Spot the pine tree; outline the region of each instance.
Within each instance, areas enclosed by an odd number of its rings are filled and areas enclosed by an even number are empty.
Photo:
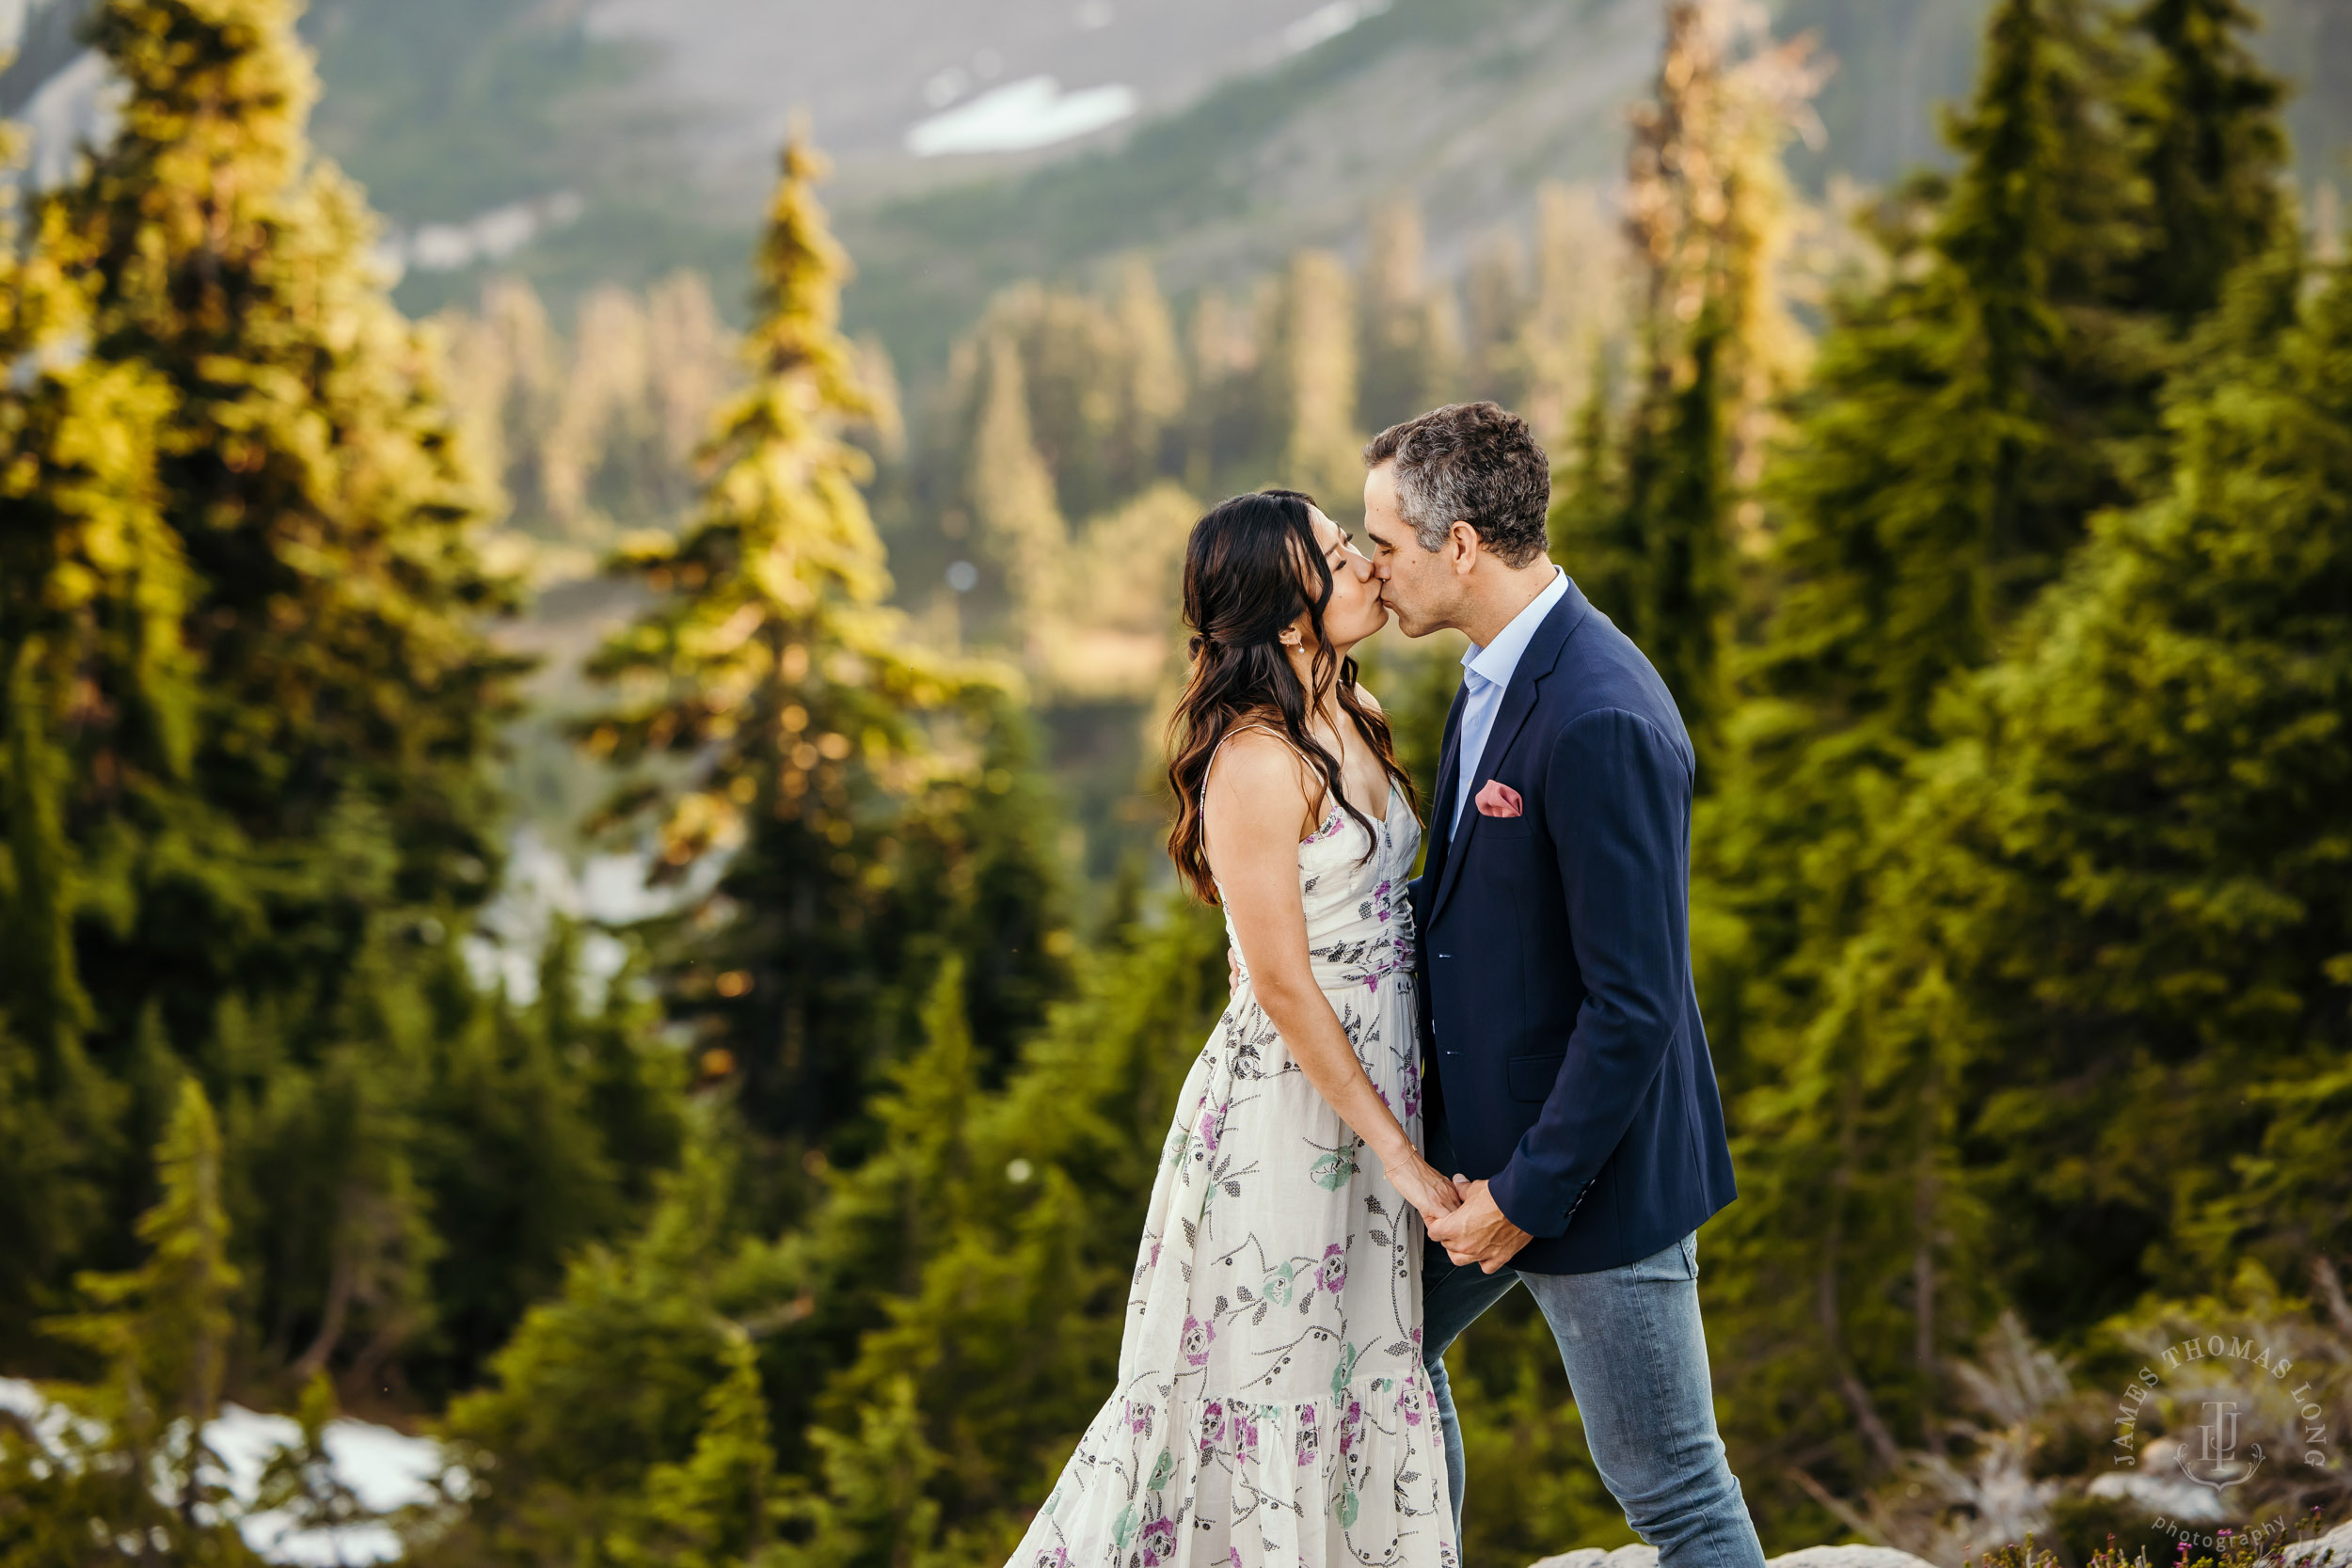
[[[414,1182],[428,1203],[435,1237],[428,1260],[431,1328],[403,1361],[414,1386],[426,1395],[469,1386],[530,1307],[561,1287],[565,1261],[591,1241],[625,1233],[643,1215],[656,1175],[676,1165],[683,1136],[683,1063],[657,1039],[655,1009],[627,997],[628,979],[606,987],[601,1007],[582,1001],[578,932],[559,924],[541,958],[537,995],[528,1007],[477,995],[454,964],[440,988],[430,1027],[438,1048],[418,1053],[430,1064],[431,1081],[415,1091]]]
[[[1626,282],[1621,244],[1615,243],[1592,189],[1548,182],[1537,190],[1534,297],[1518,333],[1518,354],[1528,386],[1522,411],[1542,440],[1554,441],[1566,433],[1571,417],[1595,394],[1596,371],[1620,347],[1624,332]]]
[[[723,1114],[702,1118],[642,1231],[618,1249],[593,1244],[569,1261],[561,1291],[531,1308],[513,1338],[491,1359],[484,1385],[451,1402],[443,1428],[469,1462],[478,1488],[437,1556],[444,1561],[576,1561],[615,1535],[647,1528],[649,1479],[662,1466],[691,1468],[706,1432],[715,1420],[723,1451],[751,1418],[739,1392],[721,1392],[741,1374],[739,1323],[758,1317],[787,1323],[808,1312],[801,1270],[787,1248],[762,1244],[748,1237],[744,1172]]]
[[[20,254],[16,234],[0,229],[0,363],[11,372],[0,393],[0,489],[9,518],[0,536],[0,1342],[24,1353],[23,1334],[106,1225],[106,1194],[125,1105],[122,1089],[89,1048],[98,1011],[80,974],[74,926],[88,905],[119,903],[119,859],[91,839],[116,812],[169,815],[185,781],[195,698],[180,622],[191,587],[179,542],[162,518],[156,474],[158,435],[170,394],[140,367],[99,364],[67,351],[87,330],[87,292],[71,275],[55,220]]]
[[[135,1271],[114,1275],[83,1274],[76,1285],[87,1309],[52,1322],[49,1331],[93,1354],[106,1370],[103,1384],[61,1391],[76,1421],[57,1430],[68,1451],[47,1465],[24,1465],[16,1507],[0,1513],[0,1536],[14,1561],[86,1561],[92,1537],[115,1544],[124,1560],[141,1563],[245,1564],[256,1560],[225,1520],[222,1472],[204,1433],[219,1407],[234,1322],[231,1307],[240,1281],[228,1258],[228,1222],[220,1200],[221,1146],[218,1129],[200,1087],[183,1081],[167,1134],[155,1154],[162,1196],[136,1226],[150,1258]],[[23,1464],[10,1444],[0,1447],[0,1465]]]
[[[1126,403],[1122,488],[1140,489],[1171,468],[1168,436],[1179,426],[1187,404],[1187,386],[1173,317],[1150,264],[1138,256],[1121,265],[1114,309],[1126,343],[1130,368]]]
[[[835,1521],[837,1543],[807,1558],[808,1568],[868,1562],[881,1541],[915,1555],[944,1547],[959,1560],[1002,1560],[1109,1387],[1117,1363],[1125,1284],[1175,1090],[1225,996],[1222,930],[1210,913],[1189,907],[1170,911],[1160,925],[1123,931],[1070,1005],[1058,1010],[999,1093],[978,1090],[974,1046],[948,975],[932,994],[926,1049],[904,1066],[876,1114],[885,1132],[872,1159],[838,1179],[808,1235],[812,1312],[779,1335],[773,1354],[787,1366],[834,1369],[811,1404],[787,1403],[778,1425],[811,1412],[826,1485],[807,1516]],[[908,1523],[877,1534],[893,1510]]]
[[[2139,164],[2153,200],[2154,232],[2137,278],[2137,292],[2149,308],[2168,312],[2175,330],[2185,328],[2219,300],[2223,281],[2236,266],[2278,243],[2286,215],[2279,185],[2287,151],[2278,115],[2283,95],[2279,82],[2256,65],[2241,36],[2258,24],[2241,0],[2147,0],[2134,20],[2155,56],[2144,81],[2124,105],[2144,144]]]
[[[643,1519],[621,1527],[601,1544],[625,1568],[660,1563],[687,1568],[714,1568],[775,1561],[769,1548],[784,1504],[776,1486],[776,1457],[769,1439],[769,1420],[757,1359],[748,1336],[731,1324],[726,1338],[726,1375],[706,1397],[706,1415],[691,1454],[683,1461],[655,1465],[645,1474]]]
[[[1364,422],[1376,430],[1447,402],[1455,367],[1450,362],[1454,348],[1438,300],[1441,293],[1424,278],[1424,235],[1418,207],[1407,198],[1379,205],[1371,216],[1358,291],[1360,313],[1358,354],[1359,380],[1357,401]]]
[[[1821,79],[1805,40],[1769,48],[1759,35],[1746,57],[1735,59],[1736,20],[1726,7],[1684,3],[1671,8],[1655,100],[1638,110],[1629,163],[1627,224],[1640,286],[1638,391],[1619,428],[1611,420],[1606,375],[1595,377],[1577,433],[1579,450],[1552,521],[1554,555],[1588,583],[1597,602],[1644,647],[1675,696],[1701,754],[1703,787],[1710,785],[1725,697],[1724,665],[1753,531],[1743,531],[1751,462],[1770,410],[1792,382],[1800,335],[1777,292],[1791,199],[1779,154]],[[1531,327],[1555,388],[1565,359],[1600,360],[1597,333],[1578,352],[1562,348],[1564,306],[1556,304]]]
[[[1473,253],[1464,282],[1465,310],[1465,375],[1468,394],[1515,407],[1522,403],[1527,387],[1526,367],[1521,354],[1520,332],[1528,314],[1524,258],[1515,238],[1506,231],[1481,246]]]
[[[1361,435],[1356,429],[1356,326],[1352,282],[1336,256],[1311,249],[1294,257],[1284,280],[1274,369],[1284,420],[1278,467],[1264,481],[1306,490],[1336,513],[1352,513],[1359,508]]]
[[[288,0],[110,0],[93,15],[91,41],[126,86],[121,132],[57,201],[75,261],[94,283],[89,353],[99,364],[148,366],[173,390],[160,462],[165,511],[199,585],[184,618],[208,701],[194,753],[198,794],[269,858],[300,858],[342,823],[377,818],[393,852],[384,881],[348,886],[296,875],[235,875],[263,895],[254,907],[223,906],[221,879],[183,875],[149,891],[118,940],[83,944],[84,978],[120,1021],[159,996],[174,1039],[200,1039],[222,985],[332,991],[385,906],[467,909],[486,894],[497,859],[483,767],[509,665],[485,642],[479,618],[503,602],[467,542],[479,497],[453,452],[449,422],[422,341],[389,306],[368,255],[372,227],[355,191],[307,151],[302,122],[314,87]]]
[[[1916,853],[1938,858],[1934,903],[1952,912],[1900,959],[1933,951],[1958,998],[1953,1033],[1969,1043],[1960,1120],[1984,1202],[2006,1225],[2000,1272],[2042,1331],[2122,1306],[2197,1262],[2224,1271],[2248,1239],[2294,1271],[2352,1241],[2340,1211],[2287,1196],[2331,1185],[2328,1175],[2238,1164],[2279,1125],[2281,1149],[2294,1148],[2301,1091],[2344,1060],[2352,925],[2340,870],[2352,808],[2352,757],[2339,725],[2352,684],[2352,545],[2344,431],[2352,428],[2352,281],[2340,275],[2298,309],[2302,270],[2285,249],[2239,273],[2168,396],[2165,423],[2175,459],[2169,492],[2140,510],[2104,520],[2018,656],[1994,668],[1942,763],[1938,792],[1964,802]],[[2208,1206],[2236,1222],[2201,1248],[2192,1230]],[[2049,1148],[2100,1150],[2096,1162],[2046,1159]]]
[[[1744,681],[1751,699],[1733,721],[1725,810],[1708,836],[1746,950],[1719,959],[1753,980],[1725,979],[1727,1015],[1791,1019],[1853,912],[1865,795],[1928,735],[1931,698],[1946,678],[1988,657],[1994,631],[2051,576],[2093,511],[2127,497],[2118,453],[2153,425],[2153,360],[2132,319],[2110,301],[2144,244],[2127,150],[2104,112],[2120,87],[2106,59],[2089,52],[2088,23],[2076,0],[2007,0],[1994,14],[1977,103],[1952,132],[1965,162],[1951,185],[1915,181],[1877,214],[1874,233],[1889,260],[1884,283],[1841,299],[1784,451],[1764,483],[1775,517],[1774,603]]]
[[[984,754],[996,688],[988,677],[926,658],[906,646],[899,619],[882,605],[887,585],[882,548],[859,489],[870,465],[846,435],[867,406],[836,320],[844,261],[812,194],[818,156],[798,141],[787,149],[760,259],[762,317],[745,340],[751,384],[726,408],[707,454],[712,475],[700,515],[683,536],[635,541],[621,563],[663,596],[596,657],[591,673],[620,685],[623,704],[582,726],[591,749],[628,765],[665,752],[694,762],[661,805],[660,863],[674,877],[709,857],[719,876],[677,926],[665,974],[673,1013],[703,1030],[705,1071],[741,1077],[743,1108],[763,1132],[818,1144],[853,1123],[873,1076],[911,1031],[914,976],[939,958],[944,930],[961,917],[976,865],[932,850],[982,836],[968,824],[999,792],[944,762],[930,742],[933,727],[960,732]],[[993,942],[1041,932],[1050,911],[1033,905],[1025,914],[998,907]],[[1032,944],[1024,958],[1031,975],[1051,976],[1060,959]]]
[[[1731,781],[1702,827],[1702,862],[1719,916],[1704,929],[1711,1039],[1724,1042],[1748,1194],[1723,1238],[1736,1287],[1710,1315],[1746,1373],[1737,1402],[1751,1411],[1811,1401],[1812,1416],[1743,1434],[1794,1459],[1811,1433],[1846,1432],[1811,1463],[1835,1486],[1896,1467],[1902,1445],[1940,1443],[1948,1356],[2010,1291],[2046,1324],[2076,1325],[2143,1284],[2137,1252],[2163,1227],[2100,1172],[2123,1165],[2121,1124],[2077,1114],[2132,1076],[2106,1047],[2118,1018],[2076,1016],[2073,1047],[2053,1045],[2060,981],[2004,1021],[1980,988],[2003,989],[1976,944],[2006,923],[1994,970],[2035,971],[2058,934],[1979,901],[2004,897],[2000,858],[2035,852],[2026,817],[1990,863],[1947,852],[1989,832],[1986,801],[1944,787],[1971,770],[1958,693],[2003,644],[2029,632],[2039,593],[2062,605],[2083,583],[2061,569],[2102,511],[2129,501],[2186,454],[2153,441],[2169,314],[2140,290],[2165,241],[2135,164],[2141,144],[2118,114],[2135,80],[2081,7],[2013,0],[1994,12],[1978,103],[1954,127],[1963,164],[1951,184],[1916,181],[1877,218],[1891,269],[1874,292],[1844,302],[1770,492],[1780,512],[1779,600],[1752,673],[1754,699],[1735,717]],[[2045,1078],[2070,1062],[2088,1076],[2061,1085]],[[2004,1187],[1984,1167],[2033,1172]],[[2031,1046],[2001,1037],[2029,1017]],[[2089,964],[2093,943],[2058,961]],[[2030,1213],[2032,1240],[2008,1227]],[[2073,712],[2054,689],[2037,700]]]
[[[1032,631],[1056,606],[1061,585],[1061,569],[1069,546],[1069,530],[1060,509],[1053,471],[1039,453],[1032,432],[1026,376],[1017,345],[1009,334],[997,333],[985,340],[983,384],[972,446],[969,491],[980,535],[1001,565],[1009,590],[1007,608],[1011,626]]]

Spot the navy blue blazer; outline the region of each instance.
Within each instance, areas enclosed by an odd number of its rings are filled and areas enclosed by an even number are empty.
[[[1646,657],[1571,583],[1532,638],[1505,690],[1454,835],[1442,832],[1459,783],[1460,694],[1448,720],[1428,856],[1411,890],[1420,939],[1430,1073],[1461,1173],[1485,1180],[1503,1213],[1533,1236],[1512,1265],[1534,1274],[1583,1274],[1639,1260],[1692,1231],[1736,1196],[1721,1102],[1692,984],[1687,901],[1694,754],[1675,703]],[[1519,794],[1523,816],[1482,816],[1474,797],[1494,778]]]

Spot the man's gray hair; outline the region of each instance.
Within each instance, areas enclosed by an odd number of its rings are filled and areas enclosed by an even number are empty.
[[[1524,420],[1490,401],[1445,405],[1388,428],[1367,444],[1363,455],[1368,470],[1392,461],[1401,515],[1425,551],[1440,548],[1454,520],[1469,521],[1487,548],[1508,566],[1523,567],[1546,553],[1549,492],[1549,462]]]

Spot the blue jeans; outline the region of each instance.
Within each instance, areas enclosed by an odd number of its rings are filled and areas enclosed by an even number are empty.
[[[1423,1280],[1424,1360],[1442,1430],[1457,1542],[1460,1538],[1466,1476],[1459,1422],[1441,1356],[1468,1326],[1516,1286],[1525,1285],[1554,1334],[1597,1471],[1640,1538],[1659,1549],[1661,1568],[1763,1568],[1764,1554],[1716,1430],[1710,1377],[1696,1290],[1696,1246],[1692,1234],[1637,1262],[1584,1275],[1522,1275],[1507,1267],[1488,1275],[1478,1265],[1455,1266],[1435,1242],[1425,1248]],[[1440,1124],[1429,1130],[1430,1160],[1441,1171],[1450,1170],[1451,1146]]]

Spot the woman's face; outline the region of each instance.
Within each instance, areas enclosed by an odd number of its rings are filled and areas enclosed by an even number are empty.
[[[1384,628],[1390,616],[1371,562],[1343,531],[1317,509],[1310,507],[1311,521],[1332,578],[1332,594],[1323,616],[1325,631],[1337,652],[1343,653]],[[1304,614],[1299,623],[1303,639],[1312,637]]]

